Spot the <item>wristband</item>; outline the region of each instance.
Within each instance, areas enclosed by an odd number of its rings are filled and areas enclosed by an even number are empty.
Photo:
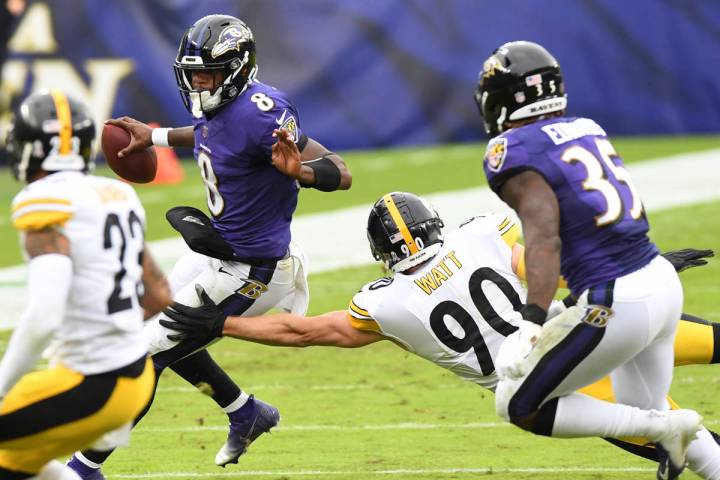
[[[526,304],[521,308],[520,312],[523,318],[524,319],[531,322],[536,324],[542,326],[545,321],[547,317],[547,313],[545,309],[535,304]]]
[[[151,138],[153,145],[161,147],[170,147],[169,140],[169,134],[170,128],[153,128],[151,134]]]

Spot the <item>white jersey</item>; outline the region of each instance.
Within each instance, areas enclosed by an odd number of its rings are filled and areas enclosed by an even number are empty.
[[[84,374],[100,373],[121,367],[143,356],[148,350],[142,336],[143,310],[139,303],[139,297],[142,293],[142,255],[144,243],[145,212],[133,188],[117,180],[89,175],[78,172],[58,172],[30,183],[14,199],[12,205],[12,220],[15,227],[21,232],[51,227],[56,228],[69,239],[73,269],[73,277],[64,318],[53,342],[53,360]],[[29,292],[29,302],[42,302],[41,298],[33,298],[33,292]]]
[[[490,215],[473,219],[447,235],[439,253],[416,271],[410,274],[396,273],[393,278],[380,279],[367,285],[352,298],[348,311],[352,325],[358,329],[376,331],[396,341],[412,352],[456,374],[462,378],[492,389],[497,382],[493,360],[506,336],[515,331],[521,316],[518,311],[526,299],[526,293],[512,267],[512,245],[517,237],[516,225],[504,216]],[[512,230],[515,236],[511,241],[503,237]]]

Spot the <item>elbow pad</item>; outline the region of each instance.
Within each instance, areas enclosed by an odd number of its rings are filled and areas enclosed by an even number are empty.
[[[315,182],[311,185],[305,185],[303,186],[314,188],[318,190],[328,192],[337,190],[341,182],[342,176],[338,166],[329,158],[330,152],[320,158],[302,163],[313,170],[315,177]]]

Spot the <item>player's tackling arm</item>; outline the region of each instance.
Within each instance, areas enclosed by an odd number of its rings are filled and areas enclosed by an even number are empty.
[[[170,287],[166,277],[153,258],[147,245],[145,244],[143,258],[143,271],[142,280],[144,289],[144,293],[140,302],[144,310],[144,318],[147,319],[161,311],[172,303],[172,297]]]
[[[45,347],[49,344],[55,332],[62,322],[72,281],[72,262],[70,258],[70,244],[68,239],[53,227],[49,227],[26,232],[24,245],[30,259],[28,265],[28,290],[30,299],[9,342],[7,350],[0,364],[0,397],[4,396],[20,377],[33,368]]]
[[[385,339],[381,334],[374,332],[360,331],[351,325],[346,311],[335,311],[312,317],[307,317],[285,313],[269,315],[260,317],[228,317],[225,321],[223,329],[223,335],[270,345],[302,347],[313,346],[331,346],[349,348],[361,347]]]
[[[561,243],[559,235],[559,209],[554,192],[539,173],[532,171],[524,171],[507,180],[501,190],[502,197],[517,213],[521,221],[526,243],[525,254],[528,291],[527,304],[534,304],[547,311],[558,285],[558,279],[560,275],[560,251]]]
[[[352,326],[346,311],[329,312],[315,317],[308,317],[285,313],[254,317],[226,316],[201,287],[196,284],[196,291],[201,301],[201,307],[189,307],[176,302],[163,312],[173,321],[161,319],[160,324],[177,332],[167,336],[172,340],[181,340],[193,338],[210,339],[222,336],[227,336],[270,345],[300,347],[313,346],[360,347],[386,338],[377,332],[358,330]]]

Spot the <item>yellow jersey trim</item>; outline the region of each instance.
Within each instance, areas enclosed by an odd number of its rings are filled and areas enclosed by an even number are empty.
[[[391,194],[385,194],[383,199],[393,220],[398,228],[405,242],[409,249],[411,255],[416,254],[419,250],[412,237],[409,230],[392,198]]]
[[[61,225],[68,221],[72,217],[72,213],[60,211],[32,211],[13,219],[13,224],[18,230],[25,231],[31,231],[38,230],[55,225]]]
[[[506,244],[511,248],[519,241],[520,235],[520,229],[517,224],[513,223],[508,220],[509,224],[504,223],[497,228],[500,232],[501,237]],[[501,230],[506,229],[504,232]]]
[[[349,307],[353,312],[363,316],[371,317],[370,313],[366,310],[359,307],[353,302],[355,301],[351,301],[349,305]]]
[[[58,204],[70,206],[73,204],[70,200],[58,198],[34,198],[20,202],[12,207],[12,212],[14,213],[25,207],[32,205],[39,204]]]
[[[360,319],[353,316],[348,313],[347,317],[352,327],[358,330],[363,331],[371,331],[381,333],[380,325],[373,319]]]
[[[50,93],[54,101],[57,114],[57,118],[60,126],[59,132],[60,144],[58,153],[61,155],[69,155],[72,151],[72,145],[71,141],[72,137],[72,123],[71,112],[67,96],[60,89],[53,89]]]

